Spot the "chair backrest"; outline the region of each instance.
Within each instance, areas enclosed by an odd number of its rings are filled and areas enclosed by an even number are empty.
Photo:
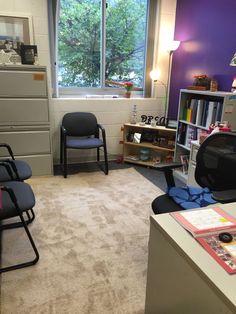
[[[202,187],[208,187],[212,191],[221,191],[233,189],[236,189],[236,134],[232,133],[222,133],[213,134],[207,137],[201,145],[198,151],[196,158],[196,162],[195,179],[198,184]]]
[[[67,132],[67,135],[72,136],[86,136],[93,135],[97,134],[98,129],[96,116],[94,114],[87,112],[73,112],[65,114],[62,120],[62,127],[63,125]]]

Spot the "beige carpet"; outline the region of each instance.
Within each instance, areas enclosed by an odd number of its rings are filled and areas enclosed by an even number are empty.
[[[30,229],[40,253],[40,261],[34,266],[2,274],[1,279],[1,314],[25,313],[30,314],[36,313],[107,314],[144,314],[149,224],[149,215],[152,214],[150,206],[152,200],[159,194],[164,193],[132,168],[128,169],[112,170],[107,177],[102,172],[82,173],[65,178],[59,177],[44,177],[29,179],[36,196],[37,204],[35,208],[36,220],[31,224]],[[4,265],[15,255],[26,258],[28,246],[21,229],[3,232],[2,253]]]

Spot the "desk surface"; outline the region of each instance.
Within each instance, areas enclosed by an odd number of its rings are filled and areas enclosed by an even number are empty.
[[[224,298],[226,302],[231,304],[236,309],[236,274],[230,275],[213,259],[191,235],[168,214],[159,215],[151,216],[151,223],[163,233],[171,239],[172,245],[181,250],[184,256],[191,264],[195,269],[214,290]],[[228,213],[235,217],[236,217],[236,203],[231,203],[218,206]]]

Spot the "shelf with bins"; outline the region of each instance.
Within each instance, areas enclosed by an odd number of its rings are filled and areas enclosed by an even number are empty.
[[[200,91],[181,89],[179,98],[178,125],[176,137],[175,157],[175,161],[181,161],[181,156],[189,155],[192,141],[199,140],[200,134],[209,130],[209,126],[217,121],[222,122],[226,120],[232,129],[236,129],[236,95],[229,92],[222,92]],[[188,174],[184,174],[179,170],[176,175],[181,181],[187,182]]]
[[[167,128],[163,126],[157,126],[153,127],[149,125],[141,125],[137,123],[135,124],[125,123],[123,130],[123,158],[124,162],[125,162],[143,165],[150,167],[155,167],[155,163],[172,161],[174,157],[174,153],[175,139],[176,130],[174,129]],[[136,138],[140,139],[138,143]]]

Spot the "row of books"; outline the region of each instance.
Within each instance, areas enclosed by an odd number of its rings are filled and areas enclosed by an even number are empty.
[[[179,125],[177,137],[177,143],[181,144],[189,148],[190,148],[191,144],[191,141],[199,139],[200,133],[202,130],[187,124],[180,122]]]
[[[217,121],[221,121],[221,118],[223,106],[222,102],[203,100],[205,99],[197,99],[191,98],[193,99],[187,100],[182,112],[182,120],[184,120],[200,126],[206,127],[208,128],[210,124],[214,123]]]

